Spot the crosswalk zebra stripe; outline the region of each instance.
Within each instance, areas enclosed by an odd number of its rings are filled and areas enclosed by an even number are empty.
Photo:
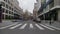
[[[56,30],[54,29],[53,29],[42,24],[39,24],[42,26],[46,28],[52,30]]]
[[[17,25],[10,28],[8,29],[13,29],[18,27],[23,24],[17,24]]]
[[[2,27],[0,29],[4,29],[15,25],[19,23],[15,23],[13,24],[8,26]]]
[[[33,26],[34,25],[30,24],[30,28],[33,28]]]
[[[44,28],[43,28],[37,24],[34,25],[37,26],[39,29],[44,30]]]
[[[25,24],[18,29],[24,29],[26,27],[27,23]]]
[[[50,25],[45,24],[46,26],[51,27],[55,29],[60,30],[60,28],[55,27]]]

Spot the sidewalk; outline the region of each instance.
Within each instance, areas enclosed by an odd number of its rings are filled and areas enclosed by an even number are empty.
[[[8,26],[9,25],[13,24],[12,20],[3,20],[1,24],[0,22],[0,27]]]
[[[60,28],[60,22],[56,21],[55,21],[51,24],[49,24],[49,21],[44,21],[43,19],[42,24],[47,24],[53,26]]]

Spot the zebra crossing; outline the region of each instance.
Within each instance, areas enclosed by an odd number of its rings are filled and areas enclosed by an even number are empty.
[[[22,24],[24,23],[18,23],[20,24],[16,23],[15,23],[13,24],[8,26],[2,27],[0,27],[0,29],[7,29],[5,28],[10,29],[16,29],[14,28],[19,29],[25,29],[26,27],[26,26],[30,26],[27,28],[33,29],[34,27],[34,25],[37,29],[44,30],[49,29],[50,30],[60,30],[60,28],[59,28],[52,26],[45,24],[38,24],[36,22],[33,26],[33,23],[29,23],[30,24],[28,25],[28,23],[26,23]],[[46,28],[47,29],[45,29],[45,28]]]

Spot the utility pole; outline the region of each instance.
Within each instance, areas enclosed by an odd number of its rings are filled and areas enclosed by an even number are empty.
[[[0,4],[0,23],[2,23],[2,4]]]

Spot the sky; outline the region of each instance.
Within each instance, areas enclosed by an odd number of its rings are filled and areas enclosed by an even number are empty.
[[[17,0],[19,1],[19,5],[23,10],[27,10],[26,9],[30,12],[33,13],[34,5],[35,2],[36,4],[36,0]]]

